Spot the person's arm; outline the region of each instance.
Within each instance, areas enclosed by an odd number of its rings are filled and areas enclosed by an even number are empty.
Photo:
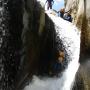
[[[68,16],[70,17],[66,16],[68,17],[64,17],[64,19],[70,22],[72,22],[72,17]]]
[[[54,5],[54,0],[52,1],[53,3]]]

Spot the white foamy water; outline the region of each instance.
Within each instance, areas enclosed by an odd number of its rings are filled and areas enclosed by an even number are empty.
[[[71,88],[73,84],[75,77],[75,75],[78,69],[79,65],[78,61],[79,59],[80,43],[80,33],[75,26],[71,23],[62,19],[63,18],[58,17],[48,13],[48,16],[51,18],[55,25],[56,31],[58,34],[59,38],[63,40],[64,46],[65,46],[67,51],[70,56],[70,63],[68,65],[67,69],[63,72],[62,73],[62,77],[58,78],[50,78],[46,77],[40,78],[36,76],[33,76],[33,79],[31,83],[24,88],[24,90],[71,90]]]
[[[33,76],[33,78],[32,82],[28,83],[30,84],[28,85],[23,89],[26,90],[71,90],[72,88],[73,83],[75,78],[75,75],[77,71],[79,66],[79,61],[78,63],[79,58],[80,46],[80,33],[76,27],[71,23],[62,19],[62,18],[55,16],[49,13],[52,11],[46,11],[46,12],[50,18],[51,18],[55,25],[56,32],[57,32],[59,37],[63,42],[66,49],[69,55],[70,61],[70,63],[68,63],[68,67],[62,72],[62,76],[57,78],[55,77],[51,78],[47,77],[42,77],[42,78],[35,76]],[[40,1],[44,1],[42,0],[37,0]]]
[[[62,79],[63,78],[65,80],[63,86],[60,90],[70,90],[72,84],[74,80],[76,72],[77,72],[79,65],[78,61],[79,59],[80,45],[80,33],[76,27],[71,23],[62,19],[62,18],[57,17],[50,14],[48,14],[49,16],[53,21],[55,25],[56,31],[58,33],[58,37],[59,36],[62,41],[63,39],[64,45],[66,48],[68,53],[69,53],[71,61],[68,66],[68,67],[63,73]]]

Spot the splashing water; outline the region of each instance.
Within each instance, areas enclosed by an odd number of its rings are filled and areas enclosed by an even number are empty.
[[[68,66],[64,72],[62,72],[62,76],[57,78],[57,77],[50,78],[48,77],[42,77],[42,78],[35,76],[33,76],[33,79],[31,83],[24,88],[24,90],[71,90],[72,88],[73,83],[75,78],[75,75],[77,71],[79,66],[79,61],[78,63],[79,58],[80,46],[80,33],[76,27],[71,23],[62,19],[62,18],[55,16],[46,12],[48,15],[52,20],[54,22],[56,31],[60,39],[62,40],[67,52],[68,52],[70,60],[70,63],[69,61]]]
[[[70,90],[72,84],[74,80],[76,72],[77,72],[79,65],[78,61],[79,59],[80,42],[80,33],[75,26],[71,23],[67,21],[65,21],[62,19],[55,16],[53,16],[49,14],[49,16],[53,21],[55,24],[56,31],[58,34],[60,38],[61,39],[62,39],[67,50],[67,51],[69,54],[71,61],[68,66],[68,67],[65,71],[64,73],[63,71],[63,75],[62,78],[65,78],[65,81],[62,89],[59,90]]]

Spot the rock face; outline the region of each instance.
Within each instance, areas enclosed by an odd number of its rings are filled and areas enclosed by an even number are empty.
[[[14,85],[17,72],[19,69],[20,59],[21,55],[20,55],[22,44],[21,38],[22,26],[23,26],[22,23],[22,10],[23,12],[22,8],[23,10],[22,5],[22,0],[0,0],[0,90],[12,90]]]
[[[65,6],[66,4],[65,8],[66,6],[66,11],[70,10],[71,9],[72,9],[72,13],[71,13],[73,17],[73,22],[79,25],[77,26],[80,28],[82,24],[82,20],[84,11],[84,6],[83,8],[84,4],[84,0],[65,0]]]
[[[90,1],[88,0],[65,0],[66,10],[69,10],[70,8],[72,9],[72,13],[71,13],[73,17],[73,23],[77,25],[76,26],[80,29],[78,30],[81,30],[81,43],[80,58],[80,62],[81,64],[79,69],[76,75],[76,78],[75,83],[73,89],[74,90],[80,90],[78,89],[83,90],[89,90],[90,88],[90,82],[89,75],[90,77],[90,73],[89,69],[90,71],[90,66],[88,65],[90,62],[90,53],[89,55],[90,51],[90,14],[89,10],[90,12],[90,7],[89,3]],[[85,63],[82,63],[83,62]]]
[[[81,56],[83,56],[84,54],[84,56],[88,55],[88,54],[90,51],[90,11],[89,13],[90,9],[89,0],[65,0],[66,6],[66,10],[72,9],[72,13],[71,13],[73,17],[73,23],[75,23],[77,27],[81,30]]]

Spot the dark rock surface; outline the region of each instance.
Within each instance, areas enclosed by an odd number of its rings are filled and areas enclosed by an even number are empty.
[[[90,75],[90,60],[87,60],[87,62],[82,64],[79,68],[78,72],[77,72],[75,81],[74,86],[72,90],[90,90],[90,77],[89,79]]]
[[[16,76],[18,69],[19,71],[20,60],[21,56],[20,53],[22,46],[21,35],[23,23],[22,25],[22,0],[1,0],[0,2],[0,6],[2,9],[2,11],[0,11],[0,20],[2,20],[1,24],[0,22],[0,27],[3,29],[0,29],[0,32],[4,32],[2,33],[4,34],[0,33],[0,38],[2,38],[2,44],[0,48],[0,61],[3,67],[1,68],[0,69],[0,73],[2,76],[0,78],[1,78],[0,81],[0,90],[12,90],[14,86]]]

